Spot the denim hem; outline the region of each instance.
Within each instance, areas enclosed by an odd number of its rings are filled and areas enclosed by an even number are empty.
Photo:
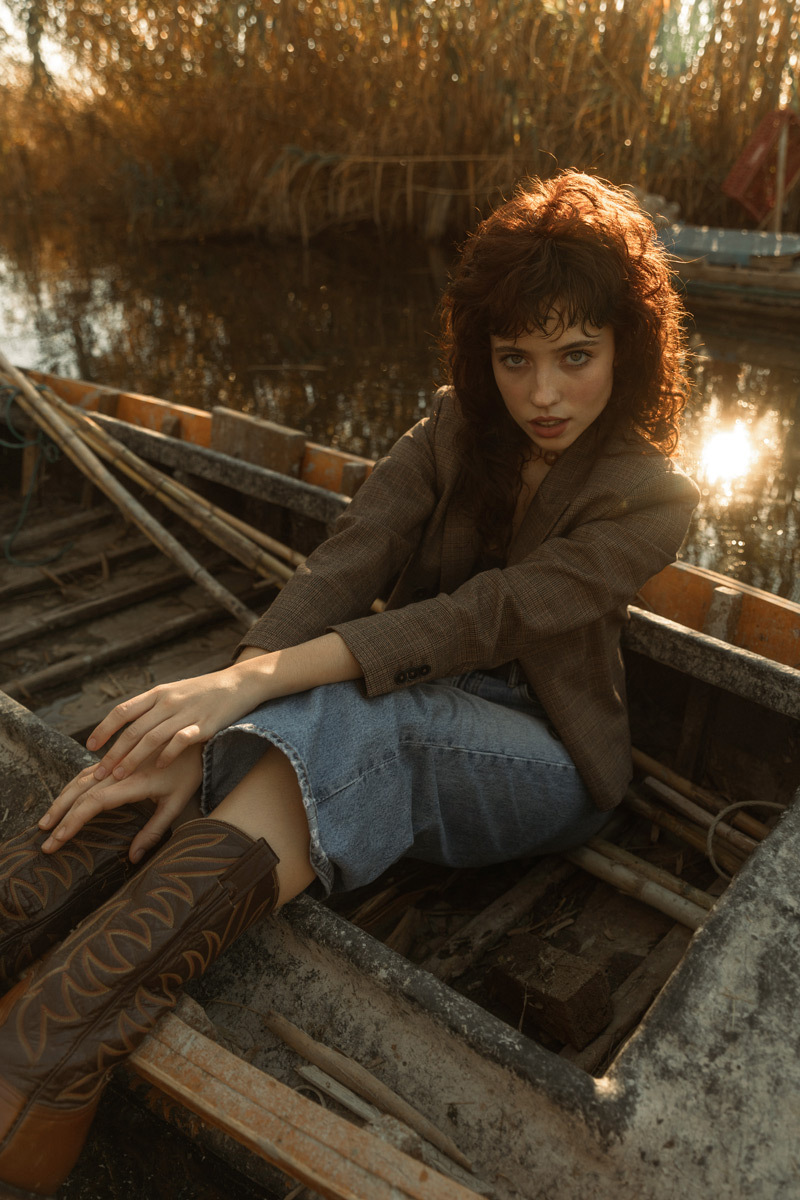
[[[265,729],[254,724],[238,723],[217,733],[206,745],[203,757],[203,777],[200,804],[204,815],[209,815],[223,797],[212,803],[209,795],[213,771],[212,761],[214,745],[221,738],[239,734],[258,737],[277,748],[285,754],[296,773],[310,833],[309,861],[326,895],[330,895],[334,881],[334,869],[321,845],[317,806],[312,794],[305,764],[296,748],[274,731]]]

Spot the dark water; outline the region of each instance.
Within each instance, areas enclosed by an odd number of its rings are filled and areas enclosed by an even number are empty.
[[[16,241],[0,247],[0,337],[4,351],[17,363],[153,394],[198,407],[229,405],[303,430],[311,437],[365,455],[379,456],[424,410],[436,381],[435,309],[448,267],[448,250],[348,234],[309,249],[244,242],[111,247],[66,232],[45,235],[16,230]],[[684,427],[684,462],[703,487],[703,496],[681,557],[800,602],[800,553],[795,506],[800,448],[796,411],[800,389],[800,340],[733,328],[723,312],[712,320],[696,319],[693,332],[698,390]]]

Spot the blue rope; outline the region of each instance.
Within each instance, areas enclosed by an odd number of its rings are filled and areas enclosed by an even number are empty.
[[[12,406],[17,396],[21,394],[20,389],[9,383],[0,383],[0,401],[4,402],[4,415],[6,427],[12,436],[12,441],[0,436],[0,447],[23,450],[32,446],[37,446],[37,452],[29,483],[19,516],[12,533],[3,539],[3,551],[5,558],[14,566],[41,566],[56,561],[75,543],[69,543],[50,555],[36,560],[25,560],[18,558],[13,554],[12,547],[25,522],[38,480],[40,467],[43,459],[47,462],[55,462],[60,456],[60,451],[41,429],[37,429],[35,438],[27,438],[14,424],[12,418]],[[43,395],[45,389],[38,386],[38,391]]]

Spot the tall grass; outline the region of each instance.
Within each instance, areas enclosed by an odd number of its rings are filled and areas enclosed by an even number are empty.
[[[39,213],[45,208],[120,221],[141,236],[190,236],[263,231],[272,236],[310,236],[332,226],[368,221],[388,230],[409,228],[432,239],[462,229],[521,176],[575,165],[669,197],[689,221],[744,223],[745,213],[719,189],[732,163],[764,115],[786,102],[798,104],[793,82],[800,50],[800,0],[493,0],[238,0],[155,0],[112,7],[98,0],[25,0],[39,10],[40,22],[75,60],[77,76],[35,90],[12,84],[0,90],[0,201]],[[800,225],[800,200],[794,199],[785,224]]]

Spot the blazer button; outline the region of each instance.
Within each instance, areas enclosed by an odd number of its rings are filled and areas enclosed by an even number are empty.
[[[418,670],[419,675],[424,676],[428,675],[430,673],[431,669],[429,665],[425,664],[425,665],[421,666]]]
[[[419,673],[419,669],[415,668],[407,669],[406,675],[408,680],[414,680],[418,677]]]
[[[399,671],[394,678],[395,683],[400,684],[405,683],[407,676],[405,671]]]

